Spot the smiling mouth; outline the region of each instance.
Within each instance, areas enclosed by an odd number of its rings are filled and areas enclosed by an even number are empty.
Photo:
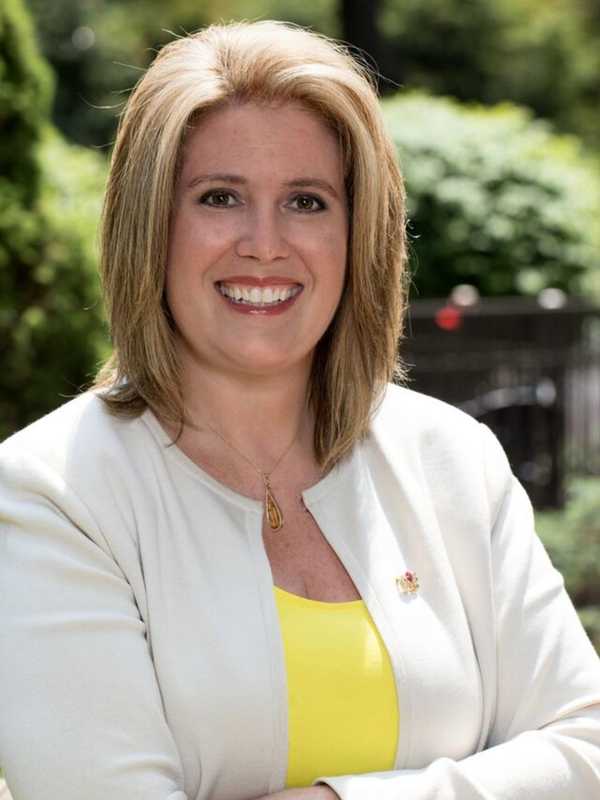
[[[276,306],[289,300],[301,292],[303,288],[301,284],[296,284],[284,286],[279,285],[260,287],[226,283],[224,282],[217,282],[216,286],[218,290],[222,295],[235,304],[259,307],[267,307]]]

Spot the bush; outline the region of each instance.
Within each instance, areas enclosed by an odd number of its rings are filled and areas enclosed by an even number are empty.
[[[107,346],[99,295],[99,285],[96,269],[96,226],[99,215],[105,171],[104,162],[95,154],[67,144],[49,128],[38,154],[44,169],[37,205],[29,220],[31,234],[27,258],[3,264],[0,270],[0,339],[9,345],[2,357],[2,369],[0,373],[0,439],[61,404],[91,377]]]
[[[21,236],[22,248],[18,257],[0,266],[0,339],[5,343],[0,364],[0,439],[60,405],[91,377],[106,347],[96,265],[95,238],[105,172],[104,162],[95,154],[67,144],[53,131],[47,129],[45,139],[38,151],[43,168],[42,181],[36,206],[22,223],[28,237]]]
[[[100,202],[103,168],[91,154],[77,151],[53,135],[41,150],[53,165],[45,176],[37,213],[32,225],[35,235],[31,237],[31,249],[36,254],[30,263],[10,264],[2,266],[0,309],[0,337],[7,346],[2,358],[2,370],[0,374],[0,439],[60,404],[91,376],[101,355],[104,342],[102,318],[93,250],[97,210],[93,214],[94,201]],[[82,190],[84,183],[97,183],[96,191],[87,196]],[[68,172],[73,166],[82,171]]]
[[[105,169],[103,160],[97,155],[66,144],[45,121],[49,112],[47,72],[33,45],[33,35],[20,1],[11,0],[0,8],[0,70],[3,74],[2,94],[7,103],[2,106],[3,146],[0,156],[3,177],[0,189],[0,340],[3,344],[0,377],[0,439],[65,401],[94,372],[104,340],[95,263],[94,243]]]
[[[563,512],[539,512],[536,516],[538,532],[556,568],[563,574],[566,587],[596,648],[600,653],[600,478],[580,478],[572,483],[569,489],[567,506]]]
[[[600,654],[600,605],[578,608],[578,611],[580,619],[598,654]]]
[[[545,122],[533,119],[528,111],[505,103],[491,108],[477,106],[463,107],[448,98],[435,98],[419,93],[408,93],[383,101],[383,110],[407,180],[415,286],[420,296],[446,296],[456,283],[473,283],[483,295],[533,294],[550,285],[574,294],[587,293],[595,288],[600,297],[600,236],[597,221],[600,211],[600,176],[575,137],[556,136]]]
[[[5,0],[0,7],[0,129],[2,133],[0,140],[0,222],[9,214],[14,225],[19,226],[18,216],[9,213],[19,204],[27,205],[34,201],[39,186],[40,170],[33,151],[40,140],[40,129],[49,113],[52,90],[51,72],[37,52],[29,18],[20,0]],[[4,261],[8,243],[3,237],[0,241],[0,266]]]

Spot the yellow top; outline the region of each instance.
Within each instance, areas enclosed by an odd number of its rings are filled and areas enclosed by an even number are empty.
[[[393,673],[386,648],[362,600],[334,603],[311,600],[274,587],[285,653],[288,691],[289,743],[286,787],[309,787],[317,777],[390,770],[394,767],[398,730],[398,707]]]

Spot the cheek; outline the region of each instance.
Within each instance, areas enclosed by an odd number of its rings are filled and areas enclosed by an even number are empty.
[[[187,261],[186,253],[188,252],[189,228],[186,224],[183,216],[180,211],[173,220],[171,225],[168,249],[166,276],[166,287],[168,293],[172,291],[173,287],[181,276],[183,267]]]
[[[329,266],[330,279],[332,283],[339,287],[340,291],[345,282],[347,266],[347,258],[348,252],[346,235],[331,236],[327,242],[327,262]]]
[[[168,250],[167,275],[175,271],[182,277],[187,274],[196,276],[203,272],[218,261],[222,254],[230,249],[235,228],[229,220],[216,219],[208,224],[204,220],[199,220],[192,214],[182,214],[174,221]]]
[[[313,260],[326,264],[338,273],[344,270],[347,257],[348,239],[348,234],[346,226],[340,223],[333,226],[328,225],[317,231],[311,237],[301,236],[300,240],[305,250],[310,250]]]

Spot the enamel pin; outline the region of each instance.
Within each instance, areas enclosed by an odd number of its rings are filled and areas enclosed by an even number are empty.
[[[397,589],[403,594],[415,594],[419,588],[419,581],[416,573],[408,569],[403,575],[396,578]]]

